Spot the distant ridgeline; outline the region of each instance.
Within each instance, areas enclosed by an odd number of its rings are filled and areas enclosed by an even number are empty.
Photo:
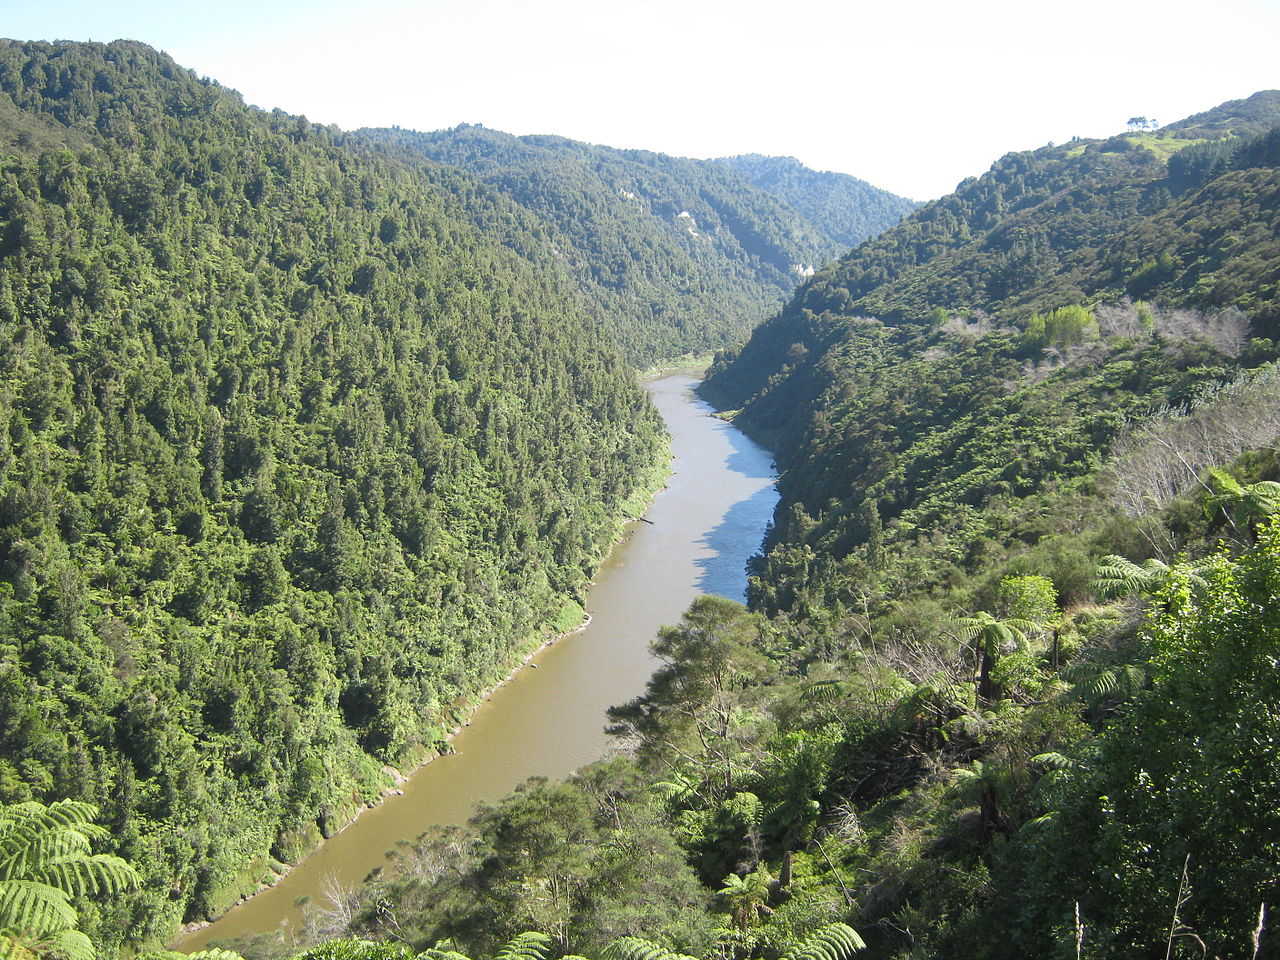
[[[814,171],[793,158],[748,154],[711,161],[731,168],[746,177],[754,185],[798,212],[822,231],[839,249],[840,254],[896,224],[920,205],[877,188],[855,177],[839,173]]]
[[[551,136],[517,137],[480,126],[463,126],[446,131],[420,133],[397,129],[364,130],[356,135],[401,154],[409,153],[470,172],[528,212],[527,228],[508,242],[527,257],[545,256],[547,250],[568,268],[592,304],[600,326],[615,338],[629,359],[640,367],[662,358],[735,346],[789,295],[800,280],[850,247],[892,226],[918,205],[842,174],[816,173],[787,158],[746,157],[709,161],[683,159],[639,150],[619,150]],[[501,233],[504,224],[492,222],[492,207],[473,210],[473,220],[487,232]]]
[[[418,760],[434,749],[470,697],[507,671],[521,645],[578,622],[580,594],[618,527],[660,480],[663,426],[628,369],[592,329],[574,282],[551,262],[528,263],[498,241],[520,247],[521,210],[462,172],[404,163],[299,117],[247,108],[238,97],[141,44],[0,44],[0,802],[75,796],[98,804],[119,852],[145,874],[144,890],[117,903],[86,904],[80,915],[102,949],[170,935],[179,922],[217,914],[281,860],[294,860],[388,785],[384,764]],[[473,225],[488,220],[514,223],[496,240]]]

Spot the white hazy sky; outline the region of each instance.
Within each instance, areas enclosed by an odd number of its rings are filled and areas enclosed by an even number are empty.
[[[1008,151],[1121,131],[1130,116],[1143,115],[1167,122],[1280,83],[1280,0],[1073,0],[955,0],[844,0],[638,0],[367,0],[222,0],[195,5],[176,0],[0,0],[0,35],[21,39],[137,39],[169,52],[178,62],[241,92],[247,102],[346,127],[394,125],[428,131],[468,121],[515,133],[553,133],[592,142],[702,158],[748,152],[794,156],[812,167],[846,172],[917,200],[940,196]]]

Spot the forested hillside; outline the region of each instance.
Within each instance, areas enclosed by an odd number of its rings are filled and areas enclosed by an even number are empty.
[[[0,43],[0,763],[0,803],[72,797],[98,805],[115,851],[142,872],[142,888],[123,898],[92,897],[81,906],[82,924],[104,952],[170,935],[179,922],[210,916],[345,822],[389,783],[385,766],[428,756],[478,691],[506,672],[522,648],[578,621],[580,593],[624,517],[661,481],[662,425],[615,351],[595,336],[572,281],[552,264],[531,265],[500,244],[519,228],[519,210],[463,173],[402,163],[298,117],[246,108],[238,97],[141,44]],[[506,238],[484,236],[470,223],[477,211],[508,224]]]
[[[778,450],[784,500],[751,581],[750,609],[704,597],[654,644],[662,665],[643,696],[610,712],[629,753],[555,785],[537,782],[477,815],[468,829],[427,835],[402,853],[402,869],[363,890],[353,930],[425,947],[446,936],[469,950],[491,950],[519,929],[543,929],[559,951],[595,951],[619,935],[650,936],[675,951],[706,957],[781,955],[825,922],[849,922],[876,958],[1264,957],[1276,953],[1277,782],[1277,574],[1280,569],[1280,372],[1276,360],[1280,161],[1275,94],[1259,94],[1165,129],[1014,154],[821,272],[736,355],[721,356],[706,390]]]
[[[734,163],[682,159],[641,150],[621,150],[550,136],[515,136],[473,125],[427,134],[398,129],[361,131],[360,136],[396,152],[420,156],[470,172],[526,210],[540,225],[533,230],[568,268],[595,307],[599,325],[615,339],[633,363],[643,366],[662,358],[735,346],[791,293],[802,278],[855,243],[894,225],[914,204],[843,175],[795,174],[786,182],[757,183]]]
[[[814,171],[793,158],[745,154],[713,161],[743,174],[754,185],[802,214],[845,252],[896,224],[920,204],[879,189],[855,177],[839,173]]]
[[[271,936],[239,946],[249,958],[577,960],[965,958],[1257,958],[1276,954],[1280,836],[1280,614],[1280,94],[1266,91],[1165,127],[1013,154],[822,269],[740,349],[719,354],[705,393],[777,450],[783,499],[750,583],[750,608],[704,596],[654,641],[660,664],[644,694],[608,713],[622,751],[558,784],[534,780],[457,828],[435,830],[400,848],[395,868],[312,909],[302,943]],[[278,112],[266,115],[142,45],[2,43],[0,61],[0,954],[85,959],[129,952],[225,905],[344,822],[388,783],[387,767],[428,756],[473,697],[526,645],[576,621],[584,585],[617,526],[660,479],[661,425],[598,326],[605,306],[630,309],[616,337],[636,359],[728,341],[716,311],[764,303],[821,243],[774,202],[747,205],[729,168],[487,131],[339,133]],[[691,332],[662,332],[675,309],[690,308]],[[736,265],[705,282],[705,250]],[[681,237],[634,231],[667,218]]]

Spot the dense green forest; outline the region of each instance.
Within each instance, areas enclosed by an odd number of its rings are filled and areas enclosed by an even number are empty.
[[[883,191],[855,177],[827,171],[814,171],[793,158],[746,154],[718,159],[714,162],[734,170],[749,179],[751,183],[802,214],[837,245],[840,254],[896,224],[920,204]]]
[[[537,781],[477,814],[468,828],[433,831],[399,851],[400,868],[312,918],[314,936],[400,937],[419,950],[442,941],[484,953],[527,928],[545,931],[559,952],[600,951],[620,936],[643,936],[697,957],[780,956],[822,923],[848,922],[872,957],[1262,957],[1275,950],[1276,863],[1280,861],[1276,586],[1280,572],[1280,372],[1275,365],[1280,269],[1280,97],[1268,92],[1168,128],[1014,154],[820,272],[737,353],[721,355],[704,390],[778,451],[783,498],[763,554],[753,562],[749,608],[704,597],[654,643],[661,666],[643,696],[610,711],[615,732],[631,750],[558,784]]]
[[[419,156],[469,172],[520,206],[536,223],[516,244],[522,255],[538,256],[529,243],[530,233],[570,271],[593,306],[598,322],[637,367],[686,353],[702,354],[739,344],[756,324],[776,309],[806,275],[847,248],[896,224],[915,204],[842,174],[817,174],[792,161],[776,161],[786,173],[764,174],[775,161],[765,157],[749,170],[741,162],[688,160],[640,150],[622,150],[550,136],[514,136],[473,124],[429,134],[397,129],[363,130],[358,135],[399,155]],[[502,228],[480,214],[479,224],[488,232]]]
[[[1018,152],[820,270],[738,350],[719,354],[704,393],[778,453],[783,499],[751,579],[749,606],[704,596],[653,643],[660,666],[642,695],[609,711],[622,751],[558,784],[535,779],[457,828],[439,828],[401,846],[393,869],[310,910],[306,946],[270,937],[234,945],[244,956],[358,960],[685,959],[1262,957],[1274,953],[1280,846],[1280,605],[1280,94],[1268,91],[1163,128]],[[88,958],[154,946],[178,921],[217,912],[278,860],[294,859],[385,786],[384,766],[427,756],[467,703],[524,645],[567,623],[616,522],[660,480],[661,425],[598,328],[558,222],[489,178],[412,156],[418,134],[345,135],[281,113],[264,114],[143,46],[0,44],[0,365],[0,618],[0,955]],[[791,268],[785,233],[758,232]],[[507,140],[467,127],[474,149]]]
[[[664,476],[662,424],[615,351],[597,338],[571,278],[549,263],[525,261],[470,223],[476,211],[520,225],[515,206],[463,173],[403,163],[299,117],[245,108],[239,97],[140,44],[1,43],[0,56],[0,803],[71,798],[97,805],[113,852],[135,865],[143,880],[128,896],[89,898],[79,920],[103,953],[168,937],[180,922],[213,915],[349,819],[389,784],[390,767],[427,758],[481,690],[504,674],[526,646],[578,622],[583,588],[626,515],[634,513]]]

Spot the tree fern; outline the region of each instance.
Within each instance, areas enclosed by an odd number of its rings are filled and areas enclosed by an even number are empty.
[[[170,950],[162,950],[150,951],[139,955],[135,960],[246,960],[241,954],[231,950],[220,948],[209,948],[188,954],[180,951]]]
[[[546,934],[536,931],[528,931],[517,935],[508,941],[495,955],[494,960],[545,960],[550,952],[551,938]]]
[[[1091,706],[1096,706],[1104,701],[1111,699],[1122,701],[1131,697],[1146,685],[1148,674],[1146,667],[1138,663],[1113,664],[1108,666],[1091,662],[1083,662],[1071,666],[1065,671],[1066,679],[1072,683],[1070,696],[1084,700]]]
[[[1280,482],[1264,481],[1243,485],[1231,474],[1219,468],[1209,470],[1209,484],[1213,492],[1205,501],[1205,512],[1208,517],[1221,511],[1233,526],[1248,528],[1250,524],[1280,511]]]
[[[977,687],[977,695],[980,703],[989,704],[1001,696],[1000,686],[993,681],[991,674],[1002,654],[1024,648],[1028,642],[1028,633],[1041,625],[1028,619],[1011,617],[1000,620],[984,610],[972,616],[955,619],[953,631],[956,637],[962,641],[975,643],[981,658]]]
[[[1172,567],[1155,558],[1149,558],[1139,565],[1120,555],[1109,555],[1102,558],[1096,570],[1092,586],[1095,593],[1099,598],[1106,599],[1138,593],[1151,595],[1167,583],[1175,571],[1183,573],[1192,587],[1198,590],[1207,587],[1203,577],[1204,565],[1178,564]]]
[[[92,841],[106,838],[106,830],[92,822],[97,808],[79,801],[61,800],[47,806],[34,800],[0,808],[0,960],[12,960],[54,953],[72,960],[92,960],[95,951],[87,938],[75,929],[79,919],[71,903],[72,897],[114,895],[139,884],[137,872],[119,857],[91,854]]]
[[[610,943],[601,956],[601,960],[696,960],[688,955],[679,954],[651,941],[636,937],[623,937]]]
[[[409,960],[415,955],[409,947],[401,943],[350,938],[327,941],[312,947],[294,956],[291,960]]]
[[[755,870],[744,876],[729,874],[724,879],[723,886],[717,893],[727,903],[735,926],[744,930],[757,921],[763,913],[771,913],[768,903],[773,878],[762,862]]]
[[[467,955],[453,949],[442,948],[438,945],[427,949],[418,954],[418,960],[472,960]]]
[[[834,922],[823,926],[786,951],[780,960],[847,960],[857,951],[865,949],[866,945],[858,933],[849,926],[841,922]]]

